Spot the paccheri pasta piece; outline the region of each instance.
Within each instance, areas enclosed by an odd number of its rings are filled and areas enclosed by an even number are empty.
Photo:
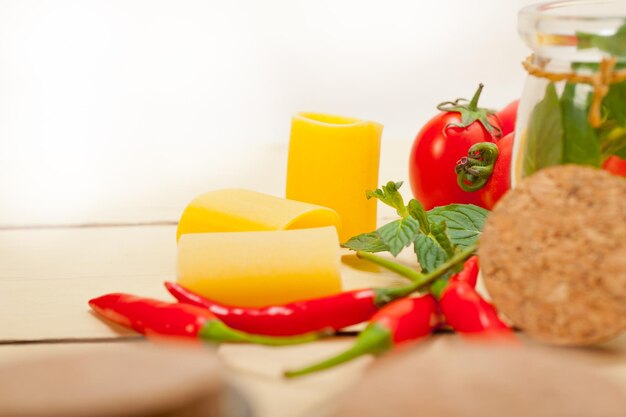
[[[222,189],[203,194],[195,198],[185,209],[178,224],[177,235],[177,241],[183,234],[196,233],[247,231],[262,231],[283,230],[332,226],[341,231],[341,220],[336,212],[328,208],[298,201],[289,200],[245,189]]]
[[[383,126],[375,122],[361,120],[353,118],[317,113],[297,113],[292,120],[288,159],[286,190],[286,198],[317,204],[336,210],[342,221],[342,229],[339,234],[342,243],[356,235],[376,230],[377,210],[377,203],[375,199],[367,199],[364,191],[376,189],[378,184],[380,145]]]
[[[253,307],[285,303],[338,293],[341,289],[339,266],[339,245],[336,228],[331,227],[296,230],[184,234],[181,238],[178,247],[178,283],[185,287],[206,297],[226,304]]]

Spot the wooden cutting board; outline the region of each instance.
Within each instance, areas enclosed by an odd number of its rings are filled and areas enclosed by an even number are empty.
[[[0,366],[0,415],[7,417],[151,417],[249,417],[249,408],[243,401],[232,394],[233,390],[226,385],[223,372],[214,351],[196,348],[142,343],[144,344],[118,344],[114,347],[102,345],[93,345],[77,353],[52,354],[27,361],[23,360]]]

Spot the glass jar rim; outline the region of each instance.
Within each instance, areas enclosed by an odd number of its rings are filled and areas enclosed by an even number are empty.
[[[523,7],[519,12],[520,17],[539,19],[560,20],[601,20],[626,19],[626,0],[560,0],[533,4]]]
[[[521,9],[518,14],[518,32],[527,45],[539,56],[560,61],[599,62],[610,54],[597,48],[585,46],[581,48],[580,40],[582,35],[586,37],[604,38],[614,36],[626,23],[626,0],[561,0],[530,5]],[[622,62],[626,57],[620,53],[618,57]]]

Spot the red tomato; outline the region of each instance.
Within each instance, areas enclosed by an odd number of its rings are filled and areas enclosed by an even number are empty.
[[[433,207],[456,203],[482,205],[478,193],[463,191],[457,184],[457,176],[455,169],[457,162],[467,154],[469,147],[476,143],[483,142],[494,142],[493,136],[480,124],[476,122],[466,128],[445,127],[451,123],[458,123],[460,119],[460,114],[451,112],[438,114],[424,126],[417,136],[410,154],[409,177],[413,193],[416,199],[421,202],[425,209],[430,211]]]
[[[502,137],[503,137],[514,131],[516,122],[518,107],[519,103],[519,99],[510,103],[496,114],[500,122],[501,127],[502,131]]]
[[[495,163],[494,169],[490,178],[483,188],[478,191],[483,207],[490,210],[494,207],[495,203],[511,188],[511,163],[514,138],[514,133],[510,133],[496,143],[498,150],[498,157]]]
[[[414,197],[420,201],[426,210],[439,206],[456,203],[482,205],[478,193],[463,191],[457,184],[456,164],[463,157],[467,156],[469,147],[480,142],[495,142],[495,135],[500,131],[500,126],[495,115],[477,107],[478,98],[482,89],[482,84],[469,105],[459,105],[459,101],[443,104],[437,107],[444,111],[433,118],[423,127],[416,137],[411,151],[409,165],[409,177]],[[462,123],[460,108],[464,111],[473,115],[466,127],[459,127]],[[486,124],[492,130],[493,134],[488,131]],[[479,115],[481,120],[476,119]]]
[[[610,156],[603,164],[603,168],[607,171],[614,175],[626,177],[626,160],[620,158],[616,156]]]

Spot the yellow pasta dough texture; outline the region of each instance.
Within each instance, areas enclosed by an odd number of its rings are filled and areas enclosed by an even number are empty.
[[[254,307],[279,304],[334,294],[341,291],[339,267],[339,243],[336,229],[332,226],[297,230],[184,234],[178,243],[178,283],[185,287],[206,297],[227,304]]]
[[[374,122],[339,116],[311,113],[299,113],[293,117],[292,122],[288,158],[286,198],[321,205],[335,210],[340,216],[342,223],[340,238],[343,243],[355,235],[376,230],[377,211],[376,199],[367,200],[365,191],[378,188],[379,161],[381,137],[383,126]]]
[[[341,229],[341,220],[336,212],[328,208],[312,204],[280,198],[245,189],[222,189],[203,194],[195,198],[185,209],[178,224],[177,235],[177,241],[184,234],[193,233],[284,230],[330,226],[334,226],[339,233]]]

